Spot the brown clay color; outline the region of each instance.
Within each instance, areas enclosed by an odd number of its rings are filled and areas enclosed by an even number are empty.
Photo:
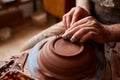
[[[45,76],[51,77],[55,78],[59,80],[74,80],[83,78],[88,77],[89,77],[94,74],[95,74],[95,73],[97,69],[97,62],[96,57],[93,51],[93,48],[88,44],[76,44],[71,42],[67,40],[62,39],[61,37],[56,37],[58,38],[55,38],[45,43],[41,49],[40,48],[40,52],[38,58],[38,64],[40,68],[40,69]]]
[[[84,47],[81,43],[80,47],[79,45],[76,45],[72,43],[69,41],[67,41],[61,38],[62,39],[58,38],[54,40],[52,40],[51,44],[50,42],[50,47],[49,48],[54,52],[56,53],[54,54],[57,54],[61,56],[67,56],[65,57],[69,56],[67,57],[71,56],[74,56],[81,53],[83,50]]]

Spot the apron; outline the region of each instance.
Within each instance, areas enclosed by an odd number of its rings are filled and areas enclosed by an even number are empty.
[[[94,13],[94,17],[102,23],[107,24],[111,24],[120,23],[120,0],[92,0],[93,4],[94,2],[94,7],[92,8]],[[112,74],[112,80],[120,80],[120,42],[109,42],[111,43],[106,43],[105,46],[105,55],[109,62],[111,66]]]

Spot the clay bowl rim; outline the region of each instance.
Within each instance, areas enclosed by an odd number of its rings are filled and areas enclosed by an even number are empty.
[[[60,35],[59,37],[52,39],[51,42],[52,45],[49,46],[52,48],[50,48],[53,53],[63,57],[70,57],[75,56],[81,54],[84,49],[84,45],[82,43],[80,44],[79,42],[80,48],[80,50],[73,54],[61,54],[54,49],[55,42],[60,39],[63,39]],[[73,44],[75,44],[74,42]],[[68,40],[66,40],[66,41],[67,41]],[[71,41],[71,43],[72,43],[72,42]],[[77,44],[76,43],[76,45],[77,45]],[[65,40],[65,39],[64,39],[64,40]]]

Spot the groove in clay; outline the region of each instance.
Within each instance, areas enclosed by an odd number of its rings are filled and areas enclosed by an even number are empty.
[[[88,44],[76,44],[71,42],[67,40],[65,40],[60,37],[57,37],[45,43],[43,46],[40,50],[38,56],[38,64],[40,68],[40,69],[45,76],[48,77],[52,77],[58,80],[72,80],[81,79],[85,77],[90,77],[94,74],[96,73],[97,67],[97,61],[96,56],[93,51],[94,51],[92,47]]]

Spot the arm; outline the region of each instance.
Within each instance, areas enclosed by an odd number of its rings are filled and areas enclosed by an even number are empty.
[[[76,0],[76,6],[79,6],[83,8],[90,14],[90,9],[89,0]]]
[[[36,35],[34,36],[25,43],[22,48],[21,51],[24,51],[29,49],[33,47],[35,44],[44,39],[51,36],[54,36],[64,33],[65,29],[63,26],[63,24],[64,23],[60,22],[56,24],[51,26],[48,28],[42,31]]]
[[[108,42],[114,41],[115,42],[120,42],[120,23],[118,24],[114,24],[105,26],[109,29],[110,33],[110,36],[108,38]]]

